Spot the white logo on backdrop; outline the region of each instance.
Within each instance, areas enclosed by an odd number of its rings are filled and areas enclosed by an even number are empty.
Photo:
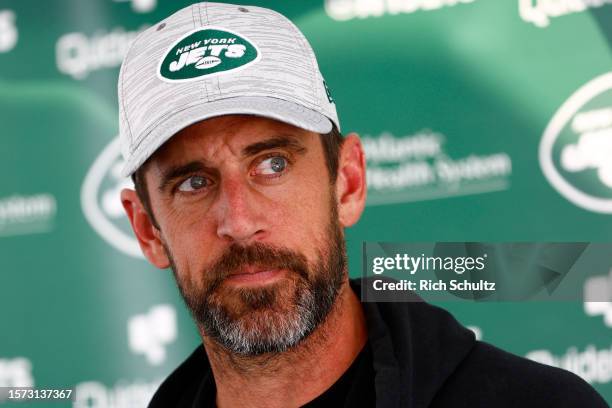
[[[360,19],[372,17],[379,17],[385,15],[410,14],[420,10],[425,11],[437,10],[446,7],[451,7],[460,4],[465,4],[472,3],[476,0],[325,0],[325,10],[329,17],[335,20],[342,21],[358,18]]]
[[[504,190],[509,188],[512,171],[512,160],[506,152],[499,152],[488,154],[479,154],[475,152],[463,157],[455,157],[447,152],[444,145],[446,137],[441,133],[424,130],[416,133],[398,137],[386,131],[375,137],[366,135],[362,138],[367,162],[368,198],[367,205],[380,205],[404,202],[429,200],[455,196],[478,194]]]
[[[595,276],[587,279],[584,286],[584,307],[585,313],[589,316],[602,316],[605,326],[612,328],[612,269],[608,276]]]
[[[5,359],[0,359],[0,387],[34,387],[34,379],[32,373],[32,364],[29,359],[22,357],[15,357],[17,358]]]
[[[570,172],[580,172],[587,169],[593,169],[597,170],[597,176],[600,182],[612,189],[612,107],[609,108],[599,109],[577,114],[573,121],[573,129],[580,134],[579,140],[574,144],[569,144],[564,147],[561,153],[561,163],[564,169]]]
[[[124,163],[120,150],[120,141],[118,136],[107,145],[95,161],[86,176],[81,191],[81,204],[83,212],[88,222],[101,237],[108,243],[125,254],[140,258],[143,256],[137,241],[131,232],[128,221],[120,200],[120,191],[124,188],[134,188],[130,178],[122,177],[120,173]]]
[[[56,63],[59,71],[72,77],[77,80],[85,79],[90,73],[102,69],[119,67],[132,42],[140,32],[148,27],[145,26],[135,31],[127,31],[121,27],[114,28],[109,32],[97,32],[91,37],[79,32],[68,33],[60,37],[56,44]]]
[[[519,0],[519,10],[520,16],[524,21],[529,22],[540,28],[544,28],[549,26],[551,18],[555,18],[571,14],[580,13],[589,9],[601,7],[607,4],[612,4],[612,0]]]
[[[607,92],[612,101],[612,72],[597,77],[576,91],[557,111],[544,131],[539,150],[539,158],[542,169],[549,182],[568,200],[574,204],[591,211],[603,213],[612,213],[612,198],[607,198],[604,194],[597,196],[585,190],[588,187],[584,181],[580,184],[571,182],[560,173],[564,171],[570,174],[591,171],[593,174],[592,178],[602,192],[612,193],[612,123],[612,106],[593,108],[581,111],[590,102]],[[571,130],[574,143],[566,143],[561,148],[559,157],[555,156],[555,144],[566,127]],[[554,163],[555,157],[560,162],[560,168]]]
[[[531,351],[524,356],[531,360],[554,367],[558,367],[572,372],[592,384],[606,384],[612,382],[612,347],[599,349],[594,345],[588,344],[583,351],[574,346],[568,348],[564,354],[560,355],[556,355],[552,351],[544,349]]]
[[[569,370],[590,383],[609,384],[612,380],[612,347],[598,349],[594,344],[588,344],[582,352],[575,346],[569,347],[563,355],[557,355],[550,350],[544,349],[535,350],[527,353],[525,357],[534,361],[544,364]],[[584,311],[589,316],[602,316],[606,326],[612,328],[612,269],[608,276],[595,276],[586,280],[584,287]]]
[[[6,236],[30,234],[49,232],[53,227],[55,217],[57,210],[57,204],[54,196],[47,193],[36,194],[38,195],[28,196],[14,195],[0,199],[0,236]]]
[[[173,306],[166,304],[161,304],[151,308],[148,313],[134,316],[129,319],[127,324],[129,344],[130,350],[137,354],[143,354],[151,365],[160,365],[166,360],[166,351],[165,347],[177,338],[177,325],[176,312]]]
[[[156,380],[150,382],[144,381],[138,381],[131,382],[123,379],[118,381],[116,385],[108,387],[102,383],[95,381],[89,381],[78,383],[75,387],[75,399],[71,408],[124,408],[143,407],[147,406],[156,390],[158,389],[162,381]]]
[[[14,12],[10,10],[0,10],[0,53],[11,51],[17,43],[18,39],[18,31],[15,22],[16,17]]]
[[[570,347],[563,355],[557,355],[546,349],[535,350],[526,354],[526,358],[544,364],[569,370],[590,383],[608,384],[612,379],[612,347],[600,349],[590,343],[582,352],[576,346]],[[590,278],[585,282],[584,291],[585,299],[595,299],[599,301],[588,301],[584,302],[585,313],[590,316],[603,315],[605,325],[612,328],[612,270],[608,276],[598,276]],[[601,301],[606,299],[610,301]]]
[[[121,3],[126,2],[130,2],[133,10],[138,13],[147,13],[152,11],[156,8],[157,4],[157,0],[114,0],[112,1]]]

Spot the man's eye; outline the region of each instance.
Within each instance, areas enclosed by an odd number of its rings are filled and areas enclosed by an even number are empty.
[[[209,182],[208,179],[202,176],[191,176],[184,181],[179,185],[178,190],[184,192],[192,192],[209,186]]]
[[[254,172],[259,175],[272,175],[281,173],[285,171],[288,165],[287,159],[281,156],[274,156],[266,159],[259,163]]]

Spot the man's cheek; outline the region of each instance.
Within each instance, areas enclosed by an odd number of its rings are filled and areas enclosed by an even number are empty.
[[[185,215],[168,218],[166,228],[168,238],[176,249],[191,254],[195,254],[205,249],[208,243],[209,248],[211,243],[210,234],[211,228],[206,218],[195,214]]]
[[[171,254],[174,265],[174,271],[179,284],[187,289],[197,288],[202,286],[203,278],[205,271],[205,256],[204,249],[200,247],[201,240],[185,238],[185,236],[181,237],[174,236],[169,244],[168,250]]]
[[[203,207],[195,206],[188,206],[184,205],[179,208],[173,207],[166,212],[166,222],[170,231],[175,234],[185,234],[194,231],[202,230],[202,226],[208,219],[207,214],[203,211]]]
[[[308,255],[315,255],[308,253],[308,250],[314,243],[319,241],[324,233],[329,221],[330,214],[328,208],[324,208],[315,201],[311,200],[299,200],[292,206],[287,208],[282,217],[283,221],[281,230],[286,232],[286,239],[298,248],[302,248],[301,251]]]

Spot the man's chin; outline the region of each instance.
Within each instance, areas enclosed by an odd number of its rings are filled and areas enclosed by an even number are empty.
[[[287,313],[295,310],[298,296],[298,282],[285,276],[282,278],[269,283],[261,284],[241,284],[237,285],[230,281],[224,281],[222,285],[217,289],[211,298],[210,301],[213,306],[223,310],[229,317],[235,320],[252,314],[269,313],[277,312],[280,313]]]
[[[208,318],[201,320],[205,333],[232,352],[244,355],[254,355],[286,351],[300,343],[313,330],[312,301],[312,294],[300,287],[300,280],[284,279],[269,285],[246,286],[221,285],[209,299]],[[214,323],[213,327],[203,322]]]
[[[243,314],[237,318],[224,319],[218,314],[217,318],[224,323],[219,325],[214,332],[208,333],[219,344],[223,346],[231,352],[243,355],[257,355],[283,352],[297,345],[310,334],[313,328],[303,321],[305,316],[300,315],[296,310],[284,311],[272,310],[253,310]]]

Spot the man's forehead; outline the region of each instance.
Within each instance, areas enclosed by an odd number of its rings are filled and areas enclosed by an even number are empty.
[[[196,123],[180,131],[169,139],[165,144],[161,146],[151,158],[150,162],[155,163],[156,167],[163,167],[182,161],[188,161],[198,156],[202,159],[207,158],[214,159],[217,153],[222,149],[227,148],[236,156],[247,156],[250,150],[262,150],[257,148],[248,149],[259,143],[283,139],[287,141],[287,146],[301,144],[304,148],[317,134],[277,120],[251,115],[227,115],[204,120]]]

